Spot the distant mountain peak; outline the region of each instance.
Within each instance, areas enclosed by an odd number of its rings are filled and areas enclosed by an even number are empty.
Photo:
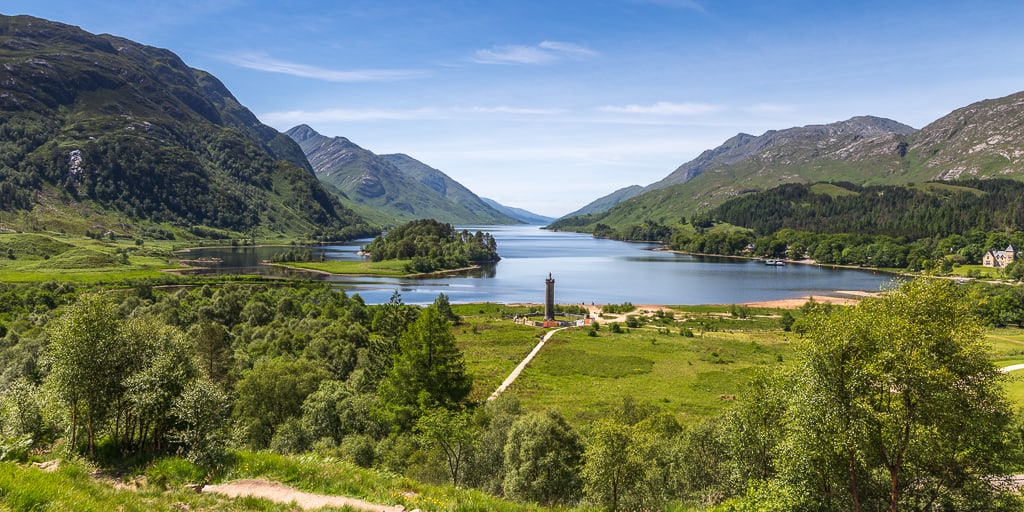
[[[472,192],[440,171],[404,154],[377,155],[344,137],[328,137],[318,133],[307,125],[298,125],[285,133],[299,144],[321,181],[329,184],[348,198],[389,215],[404,219],[430,218],[454,224],[509,224],[517,221],[484,202]]]
[[[324,137],[311,127],[305,124],[301,124],[288,130],[286,134],[298,143],[300,143],[309,139],[317,137]]]

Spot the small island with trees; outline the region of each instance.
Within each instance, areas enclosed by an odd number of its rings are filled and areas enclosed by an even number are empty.
[[[363,252],[367,253],[372,261],[408,260],[405,266],[407,272],[424,273],[465,268],[475,264],[499,262],[496,241],[491,234],[480,231],[471,234],[468,230],[459,231],[449,224],[430,219],[412,221],[377,237],[363,248]]]

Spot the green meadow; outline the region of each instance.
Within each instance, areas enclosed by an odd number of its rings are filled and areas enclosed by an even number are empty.
[[[742,319],[728,313],[729,307],[678,308],[671,321],[650,316],[643,326],[630,328],[621,323],[617,334],[609,323],[598,320],[600,326],[592,336],[590,327],[574,327],[556,333],[506,393],[513,395],[529,410],[558,409],[573,423],[582,424],[606,415],[627,396],[658,405],[682,421],[714,415],[742,397],[748,376],[755,368],[784,364],[792,358],[795,336],[779,329],[777,316],[758,309],[758,315]],[[455,311],[463,317],[462,324],[456,327],[456,337],[474,381],[473,398],[485,399],[534,347],[544,333],[544,329],[515,324],[500,315],[516,313],[513,308],[491,305],[456,306]]]
[[[795,359],[800,336],[782,330],[778,322],[783,310],[766,308],[748,308],[744,319],[731,313],[737,306],[673,306],[674,319],[660,319],[650,314],[645,325],[631,329],[620,323],[621,333],[612,333],[611,323],[598,319],[600,326],[593,337],[588,327],[575,327],[556,333],[506,393],[517,397],[528,410],[558,409],[574,424],[583,424],[607,415],[625,396],[656,404],[683,422],[716,415],[738,400],[742,400],[749,376],[758,368],[787,364]],[[526,313],[529,308],[487,304],[454,306],[462,321],[455,329],[456,337],[474,381],[472,399],[483,400],[493,392],[545,334],[545,329],[514,324],[507,316]],[[1000,367],[1024,363],[1024,328],[989,329],[986,334],[994,364]],[[1008,397],[1019,407],[1024,407],[1024,369],[1018,374],[1010,374],[1007,380]],[[798,309],[789,312],[799,318]],[[680,333],[688,329],[692,337]]]
[[[72,236],[20,233],[0,233],[0,281],[21,283],[61,281],[85,284],[112,283],[128,280],[166,276],[165,269],[181,268],[175,262],[172,243],[167,241],[156,242],[127,239],[111,240]]]

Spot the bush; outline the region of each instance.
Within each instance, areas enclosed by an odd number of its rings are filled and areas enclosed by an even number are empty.
[[[309,437],[302,424],[300,418],[293,416],[277,427],[271,440],[270,445],[270,449],[278,453],[287,454],[297,454],[307,451],[310,445]]]
[[[372,467],[375,461],[375,457],[376,444],[370,436],[361,434],[346,436],[342,441],[338,449],[343,458],[361,467],[368,468]]]

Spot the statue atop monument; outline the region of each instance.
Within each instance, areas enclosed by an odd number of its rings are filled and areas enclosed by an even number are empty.
[[[545,302],[545,314],[544,321],[553,321],[555,316],[554,309],[554,285],[555,281],[552,277],[551,273],[549,273],[549,277],[545,280],[546,285]]]

